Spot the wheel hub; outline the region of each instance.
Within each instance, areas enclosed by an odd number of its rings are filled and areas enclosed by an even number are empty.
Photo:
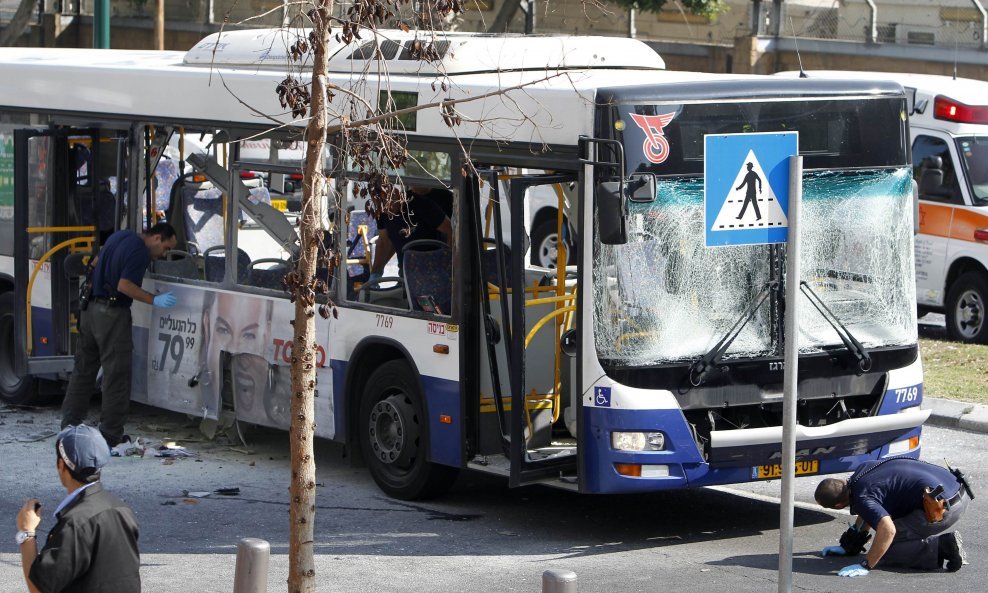
[[[957,308],[957,321],[958,329],[966,338],[972,338],[978,334],[984,321],[984,304],[979,294],[971,289],[963,293],[958,301]]]
[[[544,238],[539,248],[539,256],[540,264],[544,267],[551,268],[555,268],[558,258],[557,237],[557,233],[551,233]]]
[[[405,466],[414,458],[417,447],[418,432],[413,409],[404,394],[396,394],[376,403],[371,411],[369,419],[369,433],[372,452],[381,463]]]

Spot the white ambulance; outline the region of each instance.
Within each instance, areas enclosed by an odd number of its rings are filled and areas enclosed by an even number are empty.
[[[948,333],[952,339],[968,342],[988,343],[988,82],[946,76],[844,71],[812,71],[805,74],[812,78],[865,78],[875,80],[894,80],[902,85],[911,99],[910,125],[913,169],[919,192],[919,231],[915,239],[917,296],[920,315],[933,311],[945,313]],[[795,76],[799,73],[786,72],[782,76]]]

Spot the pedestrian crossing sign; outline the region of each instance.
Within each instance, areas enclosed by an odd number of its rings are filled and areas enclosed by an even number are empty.
[[[789,157],[798,155],[798,132],[760,133],[704,135],[704,182],[705,234],[707,247],[738,245],[785,243],[788,229]]]

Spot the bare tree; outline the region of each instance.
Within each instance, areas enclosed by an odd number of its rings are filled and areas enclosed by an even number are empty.
[[[317,278],[318,262],[330,273],[341,259],[334,249],[323,247],[324,230],[320,228],[319,203],[326,194],[325,153],[328,131],[341,134],[346,153],[361,171],[361,195],[368,198],[370,213],[397,212],[406,198],[403,189],[396,186],[384,171],[401,167],[407,158],[404,141],[383,125],[393,114],[375,114],[371,104],[356,94],[331,84],[327,72],[333,38],[346,44],[361,40],[361,35],[375,35],[379,26],[397,20],[399,11],[410,0],[364,0],[348,5],[344,18],[333,18],[334,0],[311,0],[297,20],[311,27],[307,33],[301,28],[289,53],[296,65],[277,89],[282,105],[296,117],[310,115],[305,133],[306,151],[303,172],[303,199],[299,229],[301,246],[294,271],[286,277],[286,286],[295,305],[294,333],[291,363],[292,389],[290,520],[288,593],[315,591],[314,552],[313,548],[316,486],[313,443],[316,366],[315,316],[317,312],[325,317],[336,313],[332,303],[320,303],[317,295],[329,295],[329,278]],[[463,12],[459,0],[423,0],[414,8],[420,24],[435,23],[450,12]],[[414,45],[414,56],[423,60],[438,60],[438,53],[428,39]],[[330,113],[330,104],[336,93],[347,93],[351,106],[347,113]],[[311,66],[311,83],[304,84],[302,70]],[[422,34],[429,39],[435,34],[427,27]],[[408,26],[398,21],[399,26],[408,31]],[[376,109],[387,112],[387,104]]]

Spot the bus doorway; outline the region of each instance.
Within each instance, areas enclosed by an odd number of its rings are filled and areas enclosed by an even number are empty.
[[[14,291],[3,295],[0,329],[6,346],[0,369],[0,398],[9,403],[38,404],[50,399],[52,395],[39,388],[37,378],[61,380],[73,369],[79,286],[90,257],[117,227],[123,205],[118,198],[126,147],[125,138],[95,129],[53,128],[48,130],[20,129],[14,131]]]
[[[575,409],[569,410],[580,388],[571,380],[573,359],[564,354],[561,344],[565,333],[575,325],[576,266],[559,266],[553,269],[533,265],[525,247],[530,247],[527,202],[536,190],[559,187],[577,180],[574,174],[509,175],[502,171],[488,170],[479,178],[472,222],[479,245],[477,261],[480,288],[477,311],[479,346],[478,453],[471,464],[496,464],[503,453],[511,487],[549,481],[558,486],[568,484],[576,489],[576,456]],[[563,218],[564,207],[559,204],[556,234],[560,261],[570,261]]]

